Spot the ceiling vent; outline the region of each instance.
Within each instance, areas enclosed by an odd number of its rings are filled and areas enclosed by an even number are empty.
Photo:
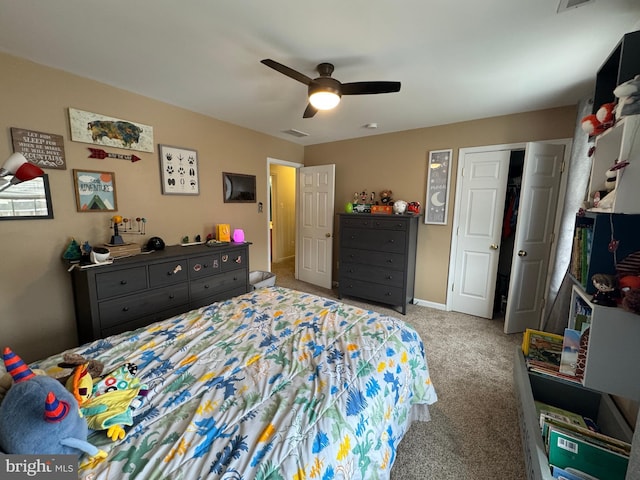
[[[579,7],[589,4],[593,3],[597,0],[560,0],[557,12],[560,13]]]
[[[305,132],[300,131],[295,129],[289,129],[282,132],[299,138],[301,137],[305,137],[310,135],[309,134]]]

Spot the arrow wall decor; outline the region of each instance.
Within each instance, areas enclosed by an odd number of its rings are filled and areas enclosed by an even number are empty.
[[[136,162],[142,159],[133,154],[122,154],[110,153],[105,151],[101,149],[91,148],[89,147],[90,152],[91,152],[88,158],[96,158],[100,159],[109,158],[113,158],[127,160],[131,160],[131,162]]]

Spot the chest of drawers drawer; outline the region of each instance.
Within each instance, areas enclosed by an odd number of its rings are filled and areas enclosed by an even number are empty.
[[[192,300],[196,300],[216,294],[216,293],[235,289],[241,286],[246,287],[246,277],[240,272],[232,271],[216,275],[199,279],[190,283],[190,295]]]
[[[220,256],[217,252],[209,255],[192,258],[188,259],[189,269],[189,275],[191,279],[201,278],[219,273],[221,269],[220,264]]]
[[[345,278],[362,280],[363,281],[392,286],[402,287],[404,283],[404,270],[393,270],[383,267],[378,267],[366,264],[352,263],[343,263],[341,268]]]
[[[370,231],[366,229],[358,228],[348,227],[341,230],[341,245],[347,248],[355,248],[363,250],[371,250],[388,252],[393,253],[403,253],[406,248],[406,232],[394,230],[386,230]]]
[[[124,269],[120,269],[115,271],[95,274],[95,281],[98,300],[133,293],[137,291],[141,291],[147,288],[147,275],[145,266],[142,266]]]
[[[184,305],[188,304],[189,299],[188,292],[188,286],[186,283],[179,285],[153,290],[146,293],[127,296],[127,297],[100,302],[99,307],[100,320],[102,328],[108,328],[121,323],[125,323],[135,318],[149,315],[158,312],[169,309],[175,306]]]
[[[401,270],[403,269],[406,261],[406,256],[402,253],[382,252],[378,251],[362,250],[351,248],[344,248],[340,250],[340,260],[341,264],[348,263],[361,263]]]
[[[222,272],[239,269],[247,267],[247,259],[242,251],[233,250],[228,252],[222,252],[220,257],[221,269]]]
[[[150,288],[165,286],[186,281],[188,277],[188,263],[186,259],[176,259],[170,261],[148,265],[149,279],[149,284]]]

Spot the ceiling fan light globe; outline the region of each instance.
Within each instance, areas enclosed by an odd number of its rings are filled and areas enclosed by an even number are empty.
[[[333,92],[322,91],[318,91],[311,94],[309,100],[312,106],[318,110],[328,110],[332,109],[336,107],[340,101],[340,96]]]

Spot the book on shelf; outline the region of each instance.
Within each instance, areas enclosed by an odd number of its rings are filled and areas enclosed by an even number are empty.
[[[540,428],[543,428],[546,419],[554,419],[560,422],[566,423],[566,424],[579,426],[584,428],[588,428],[584,418],[579,414],[557,407],[535,400],[534,401],[537,413],[540,419]]]
[[[549,425],[545,442],[548,452],[549,463],[562,469],[573,468],[598,478],[614,480],[624,480],[626,475],[629,460],[629,456],[622,454],[591,441],[584,436],[565,428],[554,425]]]
[[[547,364],[559,368],[562,354],[563,336],[557,334],[531,329],[526,329],[523,338],[522,350],[527,359],[543,364]]]
[[[575,376],[579,350],[580,346],[580,340],[581,332],[577,330],[566,328],[564,334],[561,358],[559,369],[559,372],[565,374]]]
[[[546,441],[548,440],[549,430],[553,427],[567,431],[574,435],[579,437],[585,441],[625,456],[629,456],[631,452],[632,447],[630,443],[617,439],[585,426],[581,426],[571,422],[566,422],[560,419],[549,416],[543,413],[541,416],[541,428],[542,436]],[[593,423],[592,420],[583,418],[585,423]]]
[[[563,469],[556,466],[551,465],[551,471],[553,479],[564,480],[599,480],[598,478],[594,477],[576,469],[570,468]]]

